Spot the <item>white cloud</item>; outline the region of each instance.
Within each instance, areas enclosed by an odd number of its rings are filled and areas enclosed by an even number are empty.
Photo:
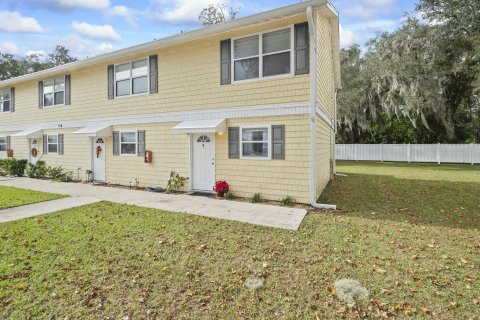
[[[46,55],[45,51],[41,50],[30,50],[25,53],[26,57],[27,56],[33,55],[44,56]]]
[[[73,9],[78,8],[98,10],[104,10],[110,8],[110,0],[36,0],[42,2],[55,8],[60,9]]]
[[[218,0],[175,0],[171,1],[165,0],[153,0],[150,5],[149,12],[151,17],[157,20],[170,21],[198,22],[198,17],[202,10],[210,4],[215,4],[219,2]],[[228,1],[225,1],[227,4],[228,6]]]
[[[341,12],[348,16],[358,18],[367,19],[379,14],[387,14],[399,9],[394,5],[395,0],[358,0],[355,5],[348,5],[348,7],[342,8]]]
[[[43,32],[44,30],[35,18],[22,16],[19,12],[5,11],[0,11],[0,30],[9,32],[22,33],[36,33]]]
[[[354,31],[344,29],[341,24],[339,27],[340,37],[340,45],[342,48],[347,47],[355,43],[360,44],[359,41],[361,37],[353,32]]]
[[[120,35],[115,31],[111,25],[94,25],[84,22],[79,22],[75,21],[71,24],[75,30],[81,34],[91,38],[99,39],[104,40],[110,40],[117,41],[121,40]]]
[[[125,6],[113,6],[113,7],[107,10],[107,15],[112,16],[114,16],[123,17],[128,24],[134,27],[138,26],[137,25],[136,20],[137,20],[136,13],[134,10],[129,8]]]
[[[87,57],[91,57],[100,54],[112,51],[116,49],[113,45],[104,42],[99,44],[92,41],[84,38],[76,34],[70,34],[65,37],[58,39],[58,38],[51,42],[52,49],[57,43],[69,43],[68,47],[72,56],[82,59]]]
[[[0,44],[0,52],[3,53],[14,54],[14,55],[19,53],[20,51],[19,47],[14,42],[6,41],[1,43]]]

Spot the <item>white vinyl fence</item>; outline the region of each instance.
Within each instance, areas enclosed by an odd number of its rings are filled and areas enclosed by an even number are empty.
[[[480,163],[480,144],[336,144],[336,160],[350,160],[359,161],[363,160],[376,161],[420,162],[451,163],[461,163],[476,164]]]

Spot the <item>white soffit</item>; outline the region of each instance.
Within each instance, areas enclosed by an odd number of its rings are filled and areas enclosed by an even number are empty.
[[[110,125],[107,126],[104,125],[100,126],[93,126],[85,127],[79,130],[74,132],[75,135],[90,137],[107,137],[112,136],[112,129]]]
[[[192,120],[184,121],[179,124],[172,129],[176,133],[202,133],[221,132],[225,132],[226,128],[226,119],[212,119],[208,120]]]
[[[12,136],[12,137],[21,138],[34,139],[38,139],[42,138],[42,129],[36,128],[30,128],[32,129],[27,129],[23,131],[17,133],[13,135]]]

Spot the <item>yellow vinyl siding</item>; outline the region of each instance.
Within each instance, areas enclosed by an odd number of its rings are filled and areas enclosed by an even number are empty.
[[[167,123],[142,125],[118,126],[113,126],[113,131],[130,131],[145,130],[145,142],[146,150],[152,151],[153,155],[153,162],[149,164],[144,163],[144,158],[137,156],[113,156],[113,144],[112,137],[106,138],[106,181],[113,184],[127,185],[135,186],[135,178],[137,178],[140,187],[165,187],[167,183],[171,171],[175,171],[183,176],[189,177],[189,135],[185,134],[176,134],[172,132],[172,129],[178,122],[169,122]],[[184,189],[188,191],[188,181]]]
[[[279,200],[288,195],[293,196],[297,202],[309,203],[310,162],[310,144],[309,115],[295,116],[231,119],[227,120],[227,127],[234,127],[262,125],[285,125],[285,160],[268,160],[234,159],[228,159],[228,134],[216,135],[216,180],[226,180],[230,185],[235,195],[243,197],[252,197],[254,193],[260,192],[263,198],[271,200]]]
[[[335,88],[333,56],[331,37],[331,28],[329,20],[325,18],[319,13],[316,14],[317,40],[317,77],[316,100],[320,107],[332,121],[335,121]],[[318,198],[325,188],[330,180],[333,176],[333,170],[334,134],[334,130],[327,125],[323,119],[317,114],[316,117],[316,147],[317,151],[316,168],[316,198]]]
[[[334,70],[333,55],[331,37],[331,29],[329,20],[317,13],[316,21],[317,25],[317,102],[330,118],[334,119],[334,104],[335,94],[334,96],[335,89]]]
[[[1,122],[7,124],[19,124],[46,123],[85,119],[105,118],[120,116],[189,111],[223,108],[230,108],[289,103],[309,101],[309,75],[291,76],[225,85],[220,85],[220,41],[227,39],[306,21],[305,14],[296,17],[267,23],[252,27],[156,50],[133,56],[127,56],[121,59],[112,60],[110,64],[125,62],[147,57],[153,54],[158,54],[158,67],[159,93],[117,98],[111,100],[107,99],[107,63],[71,72],[71,105],[50,108],[38,109],[38,82],[32,81],[16,86],[16,112],[6,115]]]
[[[75,180],[78,176],[81,180],[85,179],[86,170],[91,170],[91,154],[92,150],[90,139],[85,137],[77,136],[72,133],[79,129],[52,129],[50,130],[43,130],[43,134],[49,135],[64,134],[64,153],[63,155],[43,153],[43,139],[38,139],[38,154],[39,160],[45,161],[47,165],[53,167],[60,166],[67,171],[71,171]]]

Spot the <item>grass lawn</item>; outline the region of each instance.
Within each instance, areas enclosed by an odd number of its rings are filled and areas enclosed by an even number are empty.
[[[35,203],[57,199],[65,197],[65,196],[57,194],[41,192],[4,186],[0,186],[0,210],[3,209],[25,205]]]
[[[477,319],[480,312],[480,215],[480,187],[477,181],[479,167],[461,166],[437,167],[441,172],[431,173],[431,166],[358,163],[339,163],[338,171],[348,173],[347,177],[336,178],[324,194],[322,201],[338,203],[340,210],[334,213],[312,212],[306,218],[299,232],[294,232],[213,219],[103,202],[62,212],[0,225],[0,318],[27,319],[45,318],[96,319],[243,319],[298,319],[379,318],[422,319],[426,318],[453,319]],[[336,298],[331,288],[338,278],[357,278],[370,292],[370,299],[349,309]],[[265,278],[265,287],[255,292],[247,291],[242,284],[247,277]]]

